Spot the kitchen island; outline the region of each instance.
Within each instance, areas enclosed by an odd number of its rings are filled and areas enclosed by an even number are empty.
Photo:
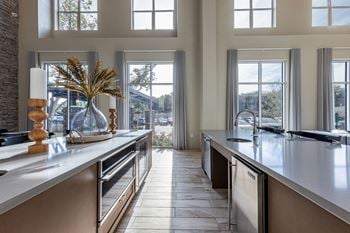
[[[110,156],[119,153],[126,152],[130,155],[134,154],[135,165],[141,153],[137,153],[136,142],[144,137],[147,148],[147,168],[142,168],[148,171],[151,164],[151,130],[121,131],[112,139],[100,142],[81,144],[67,144],[64,138],[56,138],[48,140],[49,152],[44,154],[32,155],[27,155],[27,148],[31,143],[21,144],[0,148],[0,170],[4,171],[0,177],[0,232],[109,232],[111,227],[115,228],[117,218],[122,218],[119,214],[123,212],[124,208],[131,200],[136,191],[137,178],[130,179],[130,184],[125,192],[121,193],[117,205],[120,201],[124,206],[117,206],[113,203],[113,209],[119,210],[106,214],[105,218],[108,223],[101,227],[103,222],[99,217],[101,210],[98,205],[104,204],[101,200],[102,192],[100,188],[103,184],[99,185],[102,166],[99,162],[104,160]],[[122,169],[122,174],[132,174],[137,173],[135,168],[129,172]],[[107,176],[115,170],[112,166],[110,171],[106,172]],[[111,162],[107,160],[107,165]]]
[[[270,233],[279,232],[293,232],[297,233],[308,232],[337,232],[341,233],[350,232],[350,146],[322,142],[310,139],[274,134],[266,132],[260,132],[255,142],[252,138],[252,131],[246,130],[220,131],[212,131],[208,130],[202,132],[203,137],[210,139],[211,154],[210,163],[210,177],[213,183],[213,187],[225,187],[228,181],[227,177],[232,175],[227,169],[227,160],[231,163],[236,159],[263,172],[267,176],[266,199],[266,224]],[[252,140],[248,142],[229,142],[227,138],[236,138]]]

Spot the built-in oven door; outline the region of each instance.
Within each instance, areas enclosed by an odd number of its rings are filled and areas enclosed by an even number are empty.
[[[130,154],[127,158],[116,167],[110,171],[100,179],[99,186],[100,184],[99,217],[99,221],[101,222],[121,196],[124,192],[135,179],[136,169],[135,162],[138,152],[135,152]]]
[[[145,137],[138,141],[137,140],[136,148],[138,152],[137,161],[137,191],[142,184],[148,172],[148,154],[147,156],[148,151],[147,146],[148,144],[147,137]]]

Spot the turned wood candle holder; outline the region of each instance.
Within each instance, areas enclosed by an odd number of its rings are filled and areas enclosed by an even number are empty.
[[[28,153],[31,154],[44,153],[48,151],[48,144],[44,144],[43,141],[44,140],[48,137],[48,133],[44,128],[44,121],[48,118],[48,114],[44,111],[44,107],[46,107],[48,103],[48,101],[44,99],[30,99],[29,98],[28,103],[29,106],[34,108],[34,110],[30,112],[29,111],[28,118],[34,122],[34,126],[32,130],[28,135],[29,139],[35,142],[35,144],[28,147]]]
[[[117,124],[116,125],[117,115],[117,110],[115,109],[109,109],[110,114],[109,119],[110,117],[110,131],[112,134],[116,134]]]

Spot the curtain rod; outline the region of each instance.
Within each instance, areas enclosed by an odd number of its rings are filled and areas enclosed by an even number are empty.
[[[240,49],[236,49],[239,51],[264,51],[279,50],[289,50],[293,48],[242,48]]]
[[[60,50],[37,50],[33,52],[44,53],[85,53],[93,51],[93,50],[88,51],[86,50],[87,51],[83,50],[75,51],[70,50],[72,51]]]
[[[333,47],[333,49],[346,49],[346,50],[350,49],[350,47]]]
[[[154,52],[159,53],[163,53],[176,52],[176,50],[123,50],[124,52],[131,53],[156,53]]]

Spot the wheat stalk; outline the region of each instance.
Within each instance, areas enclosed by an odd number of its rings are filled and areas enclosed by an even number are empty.
[[[55,85],[61,87],[67,88],[68,89],[82,94],[90,100],[99,95],[106,95],[113,96],[119,99],[124,99],[122,92],[120,87],[112,87],[113,82],[115,81],[114,77],[117,76],[117,71],[113,69],[107,68],[101,68],[100,60],[96,62],[95,70],[94,70],[89,79],[87,72],[83,67],[78,58],[72,57],[67,59],[67,70],[59,65],[55,65],[55,70],[60,74],[56,78]]]

